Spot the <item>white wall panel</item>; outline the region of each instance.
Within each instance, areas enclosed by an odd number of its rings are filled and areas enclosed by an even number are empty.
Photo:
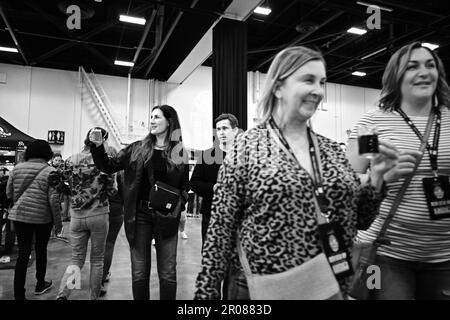
[[[0,73],[6,73],[7,79],[6,84],[0,84],[0,113],[3,117],[21,130],[37,138],[46,139],[48,130],[55,129],[66,131],[66,141],[64,146],[54,148],[62,151],[64,158],[80,150],[87,130],[96,125],[105,126],[102,118],[86,90],[82,90],[78,84],[78,73],[74,72],[0,64]],[[148,126],[149,109],[155,104],[166,103],[173,106],[179,114],[185,144],[188,148],[205,149],[212,146],[212,73],[210,67],[199,67],[181,84],[163,83],[149,80],[131,79],[130,122],[145,133]],[[346,129],[352,128],[361,115],[374,107],[379,95],[378,90],[328,83],[326,100],[319,108],[312,120],[315,131],[337,141],[346,141]],[[98,80],[108,96],[118,122],[125,123],[128,82],[128,78],[102,75],[97,75]],[[256,105],[264,85],[266,74],[248,72],[248,128],[253,127],[253,119],[256,115]]]

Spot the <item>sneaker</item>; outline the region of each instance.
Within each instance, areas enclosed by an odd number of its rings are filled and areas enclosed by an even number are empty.
[[[104,280],[102,280],[102,286],[105,282],[106,283],[110,281],[111,274],[109,271],[106,275]]]
[[[107,291],[105,286],[103,285],[101,285],[99,296],[100,297],[102,297],[106,295]]]
[[[37,286],[39,285],[36,285],[35,290],[35,295],[39,295],[43,294],[49,290],[52,286],[52,281],[45,281],[43,285]]]
[[[188,239],[188,235],[183,231],[182,233],[181,231],[181,238],[184,240]]]

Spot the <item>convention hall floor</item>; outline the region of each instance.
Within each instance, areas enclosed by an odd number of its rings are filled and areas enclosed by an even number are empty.
[[[196,217],[188,217],[185,231],[189,237],[186,241],[179,237],[178,246],[177,269],[178,286],[177,293],[177,300],[193,300],[195,280],[200,268],[201,230],[201,219]],[[53,280],[53,287],[47,293],[38,296],[34,295],[35,277],[35,262],[28,268],[26,284],[26,298],[32,300],[51,300],[55,299],[60,282],[66,268],[70,261],[70,245],[60,240],[53,239],[49,241],[48,249],[47,280]],[[107,286],[107,294],[101,299],[108,300],[132,300],[131,279],[131,269],[128,243],[122,227],[117,239],[114,254],[111,270],[111,279]],[[10,300],[14,299],[13,286],[14,269],[0,270],[0,300]],[[89,300],[89,294],[89,250],[86,263],[82,271],[81,290],[73,290],[69,300]],[[156,271],[155,249],[152,245],[151,296],[151,300],[159,300],[159,284]],[[65,222],[65,228],[67,231],[69,226]]]

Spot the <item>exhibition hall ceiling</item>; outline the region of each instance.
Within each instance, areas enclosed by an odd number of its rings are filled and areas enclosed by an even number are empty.
[[[0,0],[0,47],[18,48],[17,52],[0,51],[0,62],[41,67],[74,70],[81,66],[96,73],[120,76],[126,76],[130,73],[135,78],[167,81],[212,26],[220,19],[231,18],[227,11],[235,2],[243,3],[250,0],[182,0],[159,1],[143,0]],[[304,45],[319,49],[325,55],[329,82],[374,88],[380,88],[383,70],[391,54],[402,45],[414,41],[426,42],[440,45],[435,50],[444,62],[447,72],[450,72],[450,1],[396,0],[391,1],[381,0],[364,1],[348,0],[267,0],[255,2],[272,10],[269,15],[253,13],[253,8],[243,19],[247,25],[248,41],[248,70],[266,72],[274,56],[279,50],[292,45]],[[132,24],[118,20],[120,15],[146,18],[144,24]],[[347,32],[351,27],[363,29],[367,32],[360,35]],[[134,66],[130,67],[114,64],[115,60],[134,62]],[[211,66],[211,57],[199,62]],[[353,76],[354,71],[364,72],[365,76]],[[76,8],[80,8],[80,19],[76,19]],[[368,5],[378,5],[378,11]]]

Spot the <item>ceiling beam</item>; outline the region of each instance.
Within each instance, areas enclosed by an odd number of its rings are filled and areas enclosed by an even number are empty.
[[[155,36],[154,44],[151,51],[143,61],[137,66],[136,65],[133,69],[134,74],[135,73],[142,69],[150,60],[154,58],[156,53],[157,49],[161,43],[162,39],[163,28],[164,20],[164,14],[165,10],[164,6],[160,6],[158,9],[157,16],[157,20],[158,20],[156,25]]]
[[[280,32],[274,37],[265,42],[259,49],[264,49],[268,47],[273,42],[281,37],[289,31],[295,28],[298,23],[302,20],[306,21],[308,17],[309,16],[318,10],[321,9],[321,5],[327,1],[328,0],[323,0],[318,4],[317,4],[303,16],[301,16],[301,20],[295,22],[293,25],[284,28],[284,31]],[[289,9],[295,4],[303,4],[298,0],[294,1],[293,1],[288,5],[286,7],[276,18],[279,18],[286,10],[286,8]],[[279,44],[278,48],[283,48]],[[270,22],[267,24],[270,25]],[[274,20],[271,21],[275,21],[275,18]]]
[[[245,21],[252,15],[255,8],[262,3],[262,0],[234,0],[225,10],[222,16],[215,21],[189,54],[169,78],[167,81],[171,83],[182,83],[199,66],[212,54],[212,31],[215,26],[223,17],[232,18],[239,21]]]
[[[416,9],[414,6],[410,5],[406,5],[397,3],[391,0],[392,1],[374,0],[376,1],[375,6],[377,3],[381,5],[385,5],[389,7],[399,8],[404,10],[423,14],[435,17],[436,18],[443,18],[446,16],[443,14],[437,13],[422,9]]]
[[[36,64],[45,60],[76,45],[80,43],[80,41],[85,41],[121,23],[118,18],[117,20],[111,23],[104,25],[100,26],[97,28],[88,32],[79,38],[74,38],[70,35],[68,36],[75,40],[73,42],[69,42],[65,43],[60,46],[53,49],[39,56],[33,64]],[[142,13],[154,5],[145,4],[139,7],[133,12],[136,14]],[[26,3],[29,4],[29,2]]]
[[[301,35],[297,37],[293,40],[288,43],[281,46],[280,50],[297,44],[309,36],[329,23],[333,21],[344,13],[343,11],[338,11],[338,12],[334,14],[327,19],[318,26],[318,28]],[[273,60],[273,59],[276,55],[276,53],[272,54],[257,65],[253,70],[257,70],[259,69],[267,63]]]
[[[158,10],[156,9],[155,8],[152,12],[152,14],[149,20],[147,20],[141,39],[133,59],[133,63],[136,64],[137,60],[138,60],[139,56],[144,44],[152,25],[155,18]],[[131,67],[130,72],[131,73],[133,72],[133,68],[135,67]]]
[[[60,31],[67,36],[73,39],[75,39],[74,38],[71,33],[64,28],[59,22],[59,21],[34,4],[28,3],[28,5],[32,7],[35,11],[39,12],[44,18],[52,24]],[[79,42],[82,46],[93,54],[98,58],[104,63],[107,65],[111,65],[112,63],[111,59],[107,57],[100,52],[96,49],[89,45],[83,42]]]
[[[147,78],[155,63],[164,48],[170,37],[175,28],[183,15],[183,12],[179,12],[174,20],[165,37],[161,44],[159,45],[154,57],[147,69],[145,73],[144,77]],[[197,4],[199,0],[193,0],[191,3],[190,7],[193,8]]]
[[[0,14],[16,46],[24,61],[26,65],[29,65],[29,63],[24,52],[24,51],[20,45],[8,20],[0,3]]]

